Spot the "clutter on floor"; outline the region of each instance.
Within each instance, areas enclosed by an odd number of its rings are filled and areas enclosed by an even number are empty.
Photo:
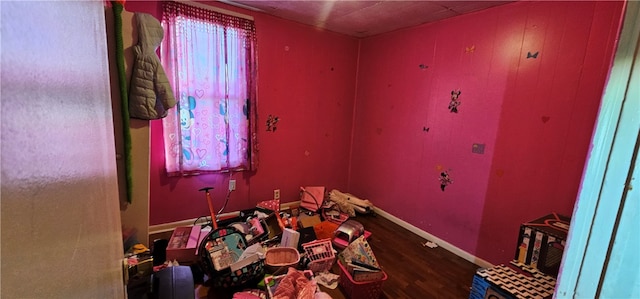
[[[363,214],[372,213],[374,207],[372,203],[368,200],[364,200],[357,197],[351,194],[347,193],[340,192],[339,190],[333,189],[329,194],[329,200],[337,205],[337,208],[340,212],[348,214],[351,217],[355,217],[357,212]]]
[[[382,270],[372,250],[364,236],[362,235],[349,244],[338,256],[339,258],[341,269],[347,270],[351,280],[358,282],[367,281],[378,281],[387,275]]]
[[[422,244],[422,246],[432,248],[430,249],[436,248],[438,247],[437,243],[430,241],[428,241],[420,244]]]
[[[283,298],[313,298],[317,290],[317,283],[312,279],[313,275],[313,272],[309,270],[301,271],[289,266],[286,274],[277,276],[269,276],[264,279],[269,295],[270,299]]]
[[[350,218],[359,213],[373,213],[373,206],[371,202],[337,190],[326,192],[324,187],[300,187],[301,205],[281,209],[280,200],[270,200],[259,202],[254,209],[241,211],[236,219],[218,222],[209,229],[199,226],[177,227],[166,245],[166,257],[169,265],[189,265],[202,270],[204,284],[197,289],[197,293],[204,293],[208,287],[213,291],[222,289],[233,290],[233,298],[332,298],[322,288],[333,289],[339,287],[350,298],[376,298],[380,296],[382,283],[388,278],[378,263],[366,240],[372,235],[358,222]],[[342,259],[338,268],[334,268],[339,255]]]

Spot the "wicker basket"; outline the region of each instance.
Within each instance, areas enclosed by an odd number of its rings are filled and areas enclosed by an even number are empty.
[[[296,268],[296,267],[300,260],[300,255],[297,249],[292,247],[274,247],[267,250],[265,256],[265,264],[267,272],[274,272],[278,270],[283,267],[285,268],[292,267]]]
[[[335,254],[333,248],[331,244],[331,239],[322,239],[306,243],[302,245],[308,258],[310,261],[308,268],[315,273],[330,271],[335,261]]]

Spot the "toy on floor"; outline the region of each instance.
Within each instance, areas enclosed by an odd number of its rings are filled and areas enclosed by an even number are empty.
[[[332,242],[335,247],[342,249],[348,246],[352,242],[359,237],[363,235],[366,240],[371,234],[371,233],[365,230],[362,224],[357,221],[353,220],[347,220],[340,225],[336,230],[333,237]]]

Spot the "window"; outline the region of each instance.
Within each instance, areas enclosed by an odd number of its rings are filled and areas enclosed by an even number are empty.
[[[166,166],[167,172],[170,176],[199,174],[233,170],[254,170],[257,166],[256,143],[256,43],[255,26],[253,21],[175,2],[164,2],[162,24],[164,36],[161,46],[161,60],[178,101],[177,105],[169,111],[163,122]]]

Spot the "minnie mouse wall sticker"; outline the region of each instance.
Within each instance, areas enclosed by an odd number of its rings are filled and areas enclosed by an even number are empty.
[[[192,96],[188,96],[186,101],[180,101],[179,104],[180,123],[183,141],[192,142],[192,132],[191,128],[195,123],[195,116],[194,112],[196,108],[196,99]],[[190,146],[185,146],[182,148],[183,158],[183,162],[188,165],[194,162],[194,154]]]
[[[447,186],[453,183],[453,181],[448,172],[449,171],[442,171],[440,174],[439,180],[440,182],[440,187],[443,192],[445,191],[446,186]]]
[[[452,113],[458,113],[458,107],[461,103],[461,101],[459,99],[461,92],[460,90],[452,90],[451,93],[451,99],[448,108]]]

